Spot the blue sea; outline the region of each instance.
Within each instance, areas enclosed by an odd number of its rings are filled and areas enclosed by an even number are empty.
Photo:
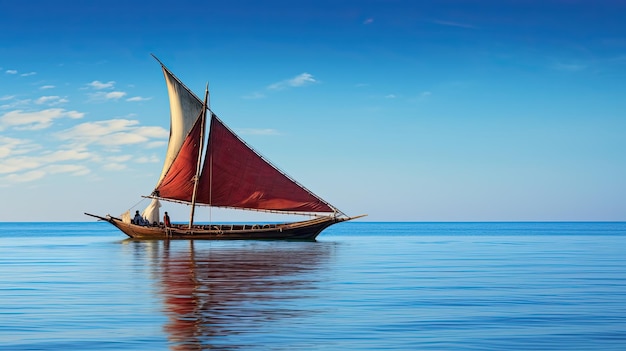
[[[437,350],[626,350],[626,223],[384,223],[356,222],[339,224],[324,231],[316,242],[240,241],[131,241],[107,222],[80,223],[0,223],[0,350]]]

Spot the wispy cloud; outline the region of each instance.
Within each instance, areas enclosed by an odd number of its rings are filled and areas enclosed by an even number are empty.
[[[89,93],[90,101],[115,101],[120,99],[126,96],[126,92],[118,91],[112,91],[110,92],[98,92],[90,94]]]
[[[87,122],[50,135],[61,143],[54,146],[49,145],[43,146],[26,139],[0,136],[0,186],[17,182],[27,182],[37,180],[53,174],[66,174],[74,176],[82,176],[91,174],[89,164],[100,164],[104,170],[118,171],[128,168],[129,162],[138,163],[150,163],[159,162],[158,157],[145,155],[136,157],[129,153],[112,154],[111,152],[121,151],[122,147],[139,145],[146,150],[156,144],[164,145],[169,135],[168,131],[160,127],[140,126],[138,121],[125,119],[113,119],[108,121]],[[1,121],[6,124],[17,117],[13,115],[6,116]],[[46,121],[32,117],[26,119],[34,123],[46,123]],[[97,146],[107,149],[107,156],[102,156],[98,150]],[[19,116],[24,117],[24,113]]]
[[[35,103],[39,105],[46,104],[52,106],[64,103],[67,103],[69,100],[66,98],[62,98],[58,96],[43,96],[35,100]]]
[[[59,108],[44,109],[46,110],[27,112],[20,110],[16,110],[8,112],[0,116],[0,131],[10,127],[18,130],[41,130],[49,127],[55,119],[65,118],[78,119],[83,117],[85,114],[77,111],[70,111]]]
[[[101,82],[96,80],[97,81],[91,81],[93,82],[86,84],[90,87],[94,89],[100,90],[103,89],[110,89],[114,87],[115,83],[114,81],[110,81],[106,83]]]
[[[115,81],[110,81],[105,83],[97,80],[91,82],[87,84],[87,87],[94,90],[98,91],[94,93],[89,93],[90,101],[116,101],[122,98],[128,94],[122,91],[101,91],[104,90],[109,90],[114,89],[115,85]],[[128,101],[140,101],[135,98],[126,99]]]
[[[265,88],[265,92],[285,90],[291,88],[296,88],[318,83],[320,82],[311,74],[305,72],[291,78],[282,80],[278,82],[269,85]],[[242,97],[245,99],[261,99],[267,96],[265,93],[256,91]]]
[[[58,173],[60,172],[61,166],[68,166],[60,163],[64,162],[84,160],[90,158],[91,154],[84,149],[82,150],[67,150],[45,151],[34,155],[30,154],[14,155],[0,159],[0,174],[8,174],[19,173],[36,169],[46,172],[51,170],[42,167],[48,167],[52,165],[57,165],[52,170],[53,172]]]
[[[0,159],[4,158],[13,157],[29,153],[41,148],[41,146],[32,142],[31,140],[0,136]]]
[[[279,90],[287,88],[296,87],[300,87],[318,82],[313,76],[313,75],[305,72],[298,75],[292,78],[277,82],[270,85],[267,88],[271,90]]]
[[[137,96],[133,97],[126,99],[126,101],[131,102],[136,102],[147,101],[153,99],[150,97],[146,97]]]
[[[21,182],[35,182],[49,176],[58,175],[81,176],[92,174],[92,167],[97,166],[103,169],[119,169],[131,168],[138,163],[150,163],[159,162],[159,157],[150,154],[153,147],[164,147],[170,132],[161,127],[141,126],[139,122],[131,118],[120,118],[94,122],[69,120],[84,118],[85,114],[76,110],[54,106],[70,102],[68,97],[51,93],[57,87],[51,84],[39,83],[35,87],[40,94],[26,98],[18,93],[0,96],[0,187]],[[139,96],[128,96],[126,92],[116,88],[116,81],[102,81],[94,80],[81,86],[84,92],[91,100],[140,102],[152,99]],[[0,68],[0,74],[25,77],[37,74],[34,72],[23,73],[17,70]],[[52,130],[58,125],[67,125],[63,131]],[[109,160],[110,155],[121,156]],[[21,138],[26,136],[32,139]]]
[[[91,173],[90,169],[83,165],[67,164],[63,164],[59,165],[50,165],[44,168],[43,171],[52,174],[65,173],[76,176],[86,175]]]
[[[19,72],[17,70],[11,69],[9,69],[5,71],[6,74],[15,75],[17,75]],[[29,76],[36,75],[36,72],[29,72],[27,73],[23,73],[19,75],[25,77]]]
[[[85,165],[75,163],[91,158],[91,154],[83,150],[59,150],[52,152],[45,152],[35,155],[25,155],[6,158],[0,158],[0,175],[4,175],[0,180],[4,185],[21,182],[30,182],[44,178],[47,174],[68,174],[74,176],[79,176],[86,175],[91,173],[90,169]]]
[[[116,100],[126,96],[126,93],[121,91],[115,91],[107,93],[104,95],[106,99],[112,100]]]
[[[135,120],[121,119],[113,119],[104,121],[90,122],[83,123],[56,134],[60,140],[67,141],[75,145],[80,145],[97,144],[107,146],[117,146],[148,143],[153,139],[167,139],[169,132],[163,128],[159,127],[144,127],[138,126],[139,122]]]
[[[20,183],[31,182],[42,178],[45,176],[45,172],[41,170],[37,170],[35,171],[31,171],[19,174],[9,174],[8,176],[1,178],[5,184],[12,183]]]
[[[368,25],[374,22],[374,19],[373,18],[370,18],[366,19],[363,23],[363,24]]]
[[[16,96],[7,96],[6,99],[0,99],[0,101],[6,101],[8,102],[1,105],[0,104],[0,109],[6,109],[4,110],[13,109],[30,108],[32,105],[32,100],[30,99],[16,99]],[[0,125],[0,131],[1,129],[1,123]]]

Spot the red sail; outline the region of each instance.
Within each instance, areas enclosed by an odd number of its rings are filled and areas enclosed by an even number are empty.
[[[335,212],[328,204],[279,171],[247,146],[214,115],[212,115],[208,145],[199,185],[197,202],[215,206],[265,210],[307,212]]]
[[[193,179],[196,173],[200,144],[200,137],[202,129],[202,118],[198,118],[195,124],[185,139],[175,160],[156,189],[158,196],[164,198],[191,202],[194,184]]]

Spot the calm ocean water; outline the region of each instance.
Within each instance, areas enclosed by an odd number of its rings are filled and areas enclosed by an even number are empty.
[[[107,223],[0,223],[0,350],[626,350],[626,223],[343,223],[325,230],[316,242],[272,242],[250,241],[224,242],[133,242]]]

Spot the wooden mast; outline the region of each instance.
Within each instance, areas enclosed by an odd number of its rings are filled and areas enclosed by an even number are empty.
[[[206,116],[208,97],[208,82],[207,82],[202,110],[202,115],[200,137],[200,143],[197,163],[196,172],[194,179],[194,186],[192,196],[191,209],[190,213],[189,228],[191,231],[193,224],[196,198],[199,178],[199,174],[201,169],[201,163],[203,155],[204,143],[204,137],[206,121]]]

